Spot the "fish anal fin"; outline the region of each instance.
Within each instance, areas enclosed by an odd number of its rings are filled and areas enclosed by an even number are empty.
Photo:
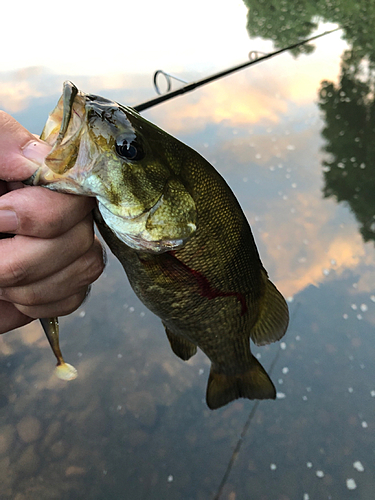
[[[186,361],[192,357],[197,351],[196,345],[181,336],[177,335],[173,333],[165,327],[166,333],[172,349],[175,354],[183,360]]]
[[[232,375],[227,375],[223,373],[216,373],[212,367],[210,373],[207,386],[206,399],[208,407],[213,410],[221,407],[238,398],[259,399],[276,399],[276,390],[270,378],[262,366],[254,356],[252,356],[250,368],[242,374]]]
[[[256,345],[265,345],[280,340],[286,332],[289,321],[289,316],[288,307],[284,298],[274,285],[268,278],[266,272],[262,271],[265,288],[265,292],[263,296],[260,300],[260,306],[258,318],[250,333],[250,337]]]

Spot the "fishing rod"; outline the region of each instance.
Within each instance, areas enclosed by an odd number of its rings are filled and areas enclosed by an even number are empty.
[[[199,87],[235,72],[252,65],[273,57],[289,50],[296,48],[309,42],[342,29],[339,27],[334,29],[324,32],[286,47],[230,68],[207,77],[188,84],[174,91],[171,91],[152,99],[151,99],[132,107],[138,112],[143,111],[175,97],[194,90]],[[161,73],[168,77],[172,76],[159,69],[154,75],[154,84],[158,93],[158,88],[155,82],[158,74]],[[170,83],[167,77],[168,86],[168,90],[170,89]],[[171,77],[182,81],[184,81],[175,77]]]

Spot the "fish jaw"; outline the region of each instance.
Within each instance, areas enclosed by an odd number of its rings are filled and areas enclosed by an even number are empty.
[[[88,182],[94,159],[97,154],[92,144],[88,141],[85,123],[86,114],[85,107],[85,95],[81,92],[70,82],[65,82],[63,93],[54,109],[50,114],[40,137],[52,147],[49,153],[32,177],[25,182],[28,184],[41,185],[60,192],[90,196],[95,196],[95,190],[91,187],[92,182]]]
[[[79,146],[82,132],[83,132],[86,114],[85,109],[85,95],[77,89],[75,85],[70,82],[65,82],[63,92],[55,108],[49,116],[41,135],[41,139],[51,145],[52,149],[45,159],[45,166],[54,174],[62,175],[73,168],[76,164]],[[52,180],[47,176],[46,180]]]

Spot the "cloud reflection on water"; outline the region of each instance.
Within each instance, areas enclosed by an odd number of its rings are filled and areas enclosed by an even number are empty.
[[[249,196],[238,197],[250,221],[257,240],[261,239],[267,255],[267,266],[285,295],[292,296],[311,284],[317,285],[324,279],[323,270],[334,268],[338,274],[346,268],[354,269],[365,253],[355,225],[332,231],[331,219],[335,217],[336,205],[327,201],[322,204],[320,195],[321,177],[320,171],[322,158],[320,151],[322,145],[316,133],[322,126],[317,109],[310,104],[319,87],[321,76],[312,63],[307,74],[305,70],[279,79],[272,78],[276,68],[253,67],[250,71],[237,74],[170,103],[167,114],[163,110],[163,105],[146,112],[151,119],[171,133],[198,136],[211,141],[205,155],[209,160],[216,159],[216,166],[225,177],[228,172],[232,189],[236,192],[239,180],[234,174],[247,175]],[[50,76],[44,68],[28,68],[8,75],[0,84],[0,105],[10,113],[25,111],[33,100],[60,92],[62,83],[57,75]],[[136,89],[143,94],[147,92],[147,83],[143,77],[131,75],[117,75],[117,77],[78,77],[85,91],[108,93],[115,91],[125,97],[127,89]],[[290,181],[265,175],[261,197],[252,186],[254,170],[258,176],[264,170],[280,170],[280,165],[284,172],[290,171]],[[275,191],[275,186],[283,195],[270,200],[269,192]],[[261,233],[253,222],[255,216],[262,220]],[[212,127],[217,136],[213,137]]]
[[[261,239],[266,253],[266,263],[283,293],[289,296],[295,295],[310,284],[319,284],[324,278],[323,270],[332,269],[339,273],[346,268],[354,269],[365,254],[355,224],[332,230],[331,222],[337,209],[335,204],[321,201],[321,142],[317,133],[322,126],[318,112],[311,102],[319,87],[322,75],[317,69],[318,63],[309,63],[308,70],[288,71],[280,78],[272,78],[283,65],[292,66],[294,61],[288,55],[271,66],[259,66],[232,76],[189,95],[169,102],[167,114],[163,105],[146,112],[149,117],[172,134],[190,135],[192,144],[199,149],[198,137],[209,142],[205,155],[209,160],[216,159],[216,166],[225,177],[228,172],[230,186],[236,193],[240,179],[234,175],[246,175],[248,191],[238,198],[248,216],[257,240]],[[61,82],[58,75],[49,75],[44,68],[28,68],[7,75],[0,83],[0,105],[11,113],[26,111],[32,100],[60,92]],[[118,75],[114,77],[76,77],[83,89],[95,93],[100,89],[103,94],[114,92],[126,98],[128,89],[137,89],[140,95],[147,93],[147,82],[142,76]],[[253,189],[254,171],[256,176],[263,175],[262,190]],[[286,174],[284,179],[270,176],[270,172],[282,169]],[[254,216],[262,221],[260,234]],[[282,196],[270,195],[276,188]]]

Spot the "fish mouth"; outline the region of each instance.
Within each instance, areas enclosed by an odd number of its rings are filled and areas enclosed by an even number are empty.
[[[80,137],[85,119],[85,94],[79,91],[77,87],[70,81],[66,81],[63,85],[63,92],[55,108],[49,116],[41,135],[40,138],[53,147],[45,159],[45,165],[54,173],[60,175],[64,174],[73,167],[77,158],[80,140]]]
[[[63,87],[63,92],[62,96],[63,106],[63,111],[60,129],[55,143],[55,147],[59,146],[62,142],[67,132],[72,114],[74,100],[78,93],[78,89],[71,81],[65,81]]]

